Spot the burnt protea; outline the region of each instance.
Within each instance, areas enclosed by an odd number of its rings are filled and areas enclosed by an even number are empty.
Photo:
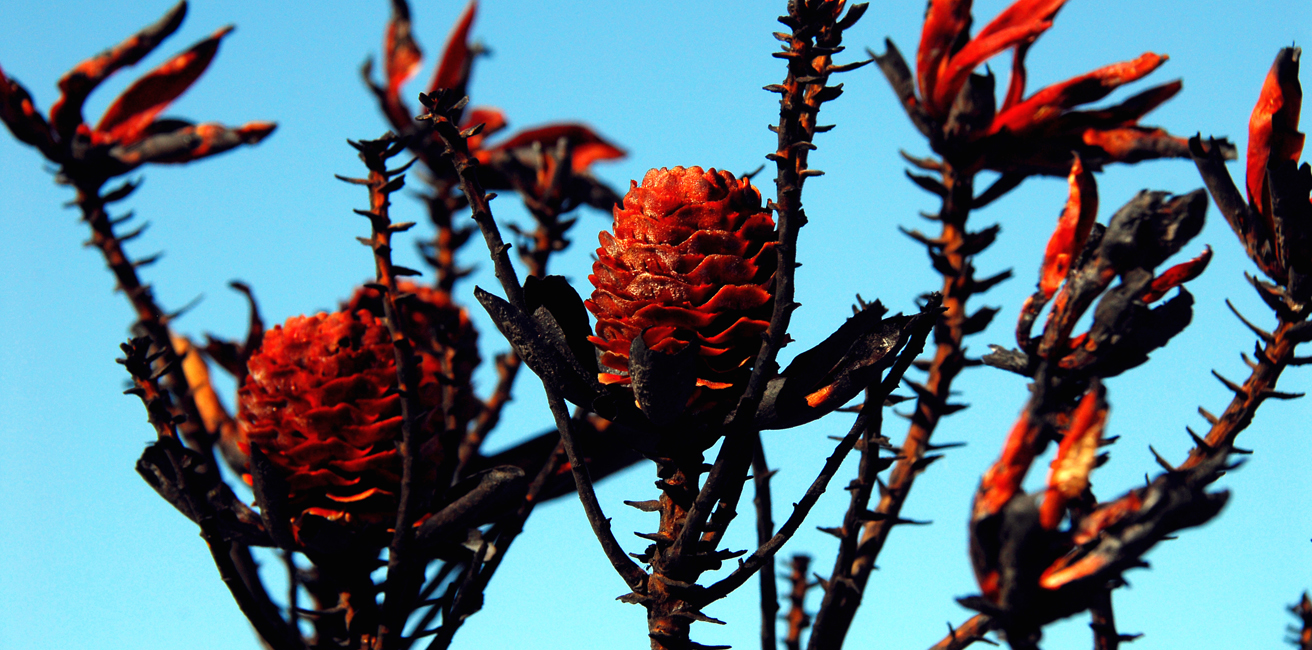
[[[694,412],[732,405],[746,383],[772,308],[771,284],[776,262],[773,252],[774,223],[768,211],[762,208],[760,192],[745,179],[737,179],[727,172],[694,167],[650,170],[640,186],[635,181],[614,214],[614,234],[603,231],[590,279],[596,289],[585,305],[597,318],[596,335],[590,339],[601,351],[602,383],[629,384],[629,357],[635,338],[641,337],[647,349],[672,355],[694,346],[697,350],[696,387],[688,404]]]
[[[286,488],[279,505],[299,542],[308,517],[317,517],[358,530],[377,524],[394,524],[402,461],[394,445],[403,430],[394,351],[386,325],[366,310],[294,317],[266,333],[260,349],[248,362],[249,374],[239,393],[238,422],[243,453],[257,447]],[[420,385],[420,402],[431,413],[420,423],[428,443],[420,454],[434,464],[444,456],[434,432],[441,427],[440,390],[436,380],[437,362],[431,355],[421,355],[423,380]],[[260,503],[263,509],[274,503]]]

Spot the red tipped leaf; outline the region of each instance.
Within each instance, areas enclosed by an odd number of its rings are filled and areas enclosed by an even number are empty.
[[[88,95],[101,83],[119,69],[137,63],[182,25],[187,9],[185,0],[172,8],[157,22],[143,29],[116,46],[84,61],[63,76],[58,83],[62,96],[51,108],[50,120],[60,140],[71,137],[79,125],[83,123],[82,109]]]
[[[386,28],[384,43],[385,69],[387,80],[387,91],[388,99],[400,103],[399,89],[418,72],[422,58],[422,52],[412,36],[412,27],[409,8],[405,0],[392,0],[392,15]]]
[[[1171,267],[1153,280],[1149,290],[1140,298],[1143,302],[1150,303],[1159,299],[1172,289],[1196,278],[1205,270],[1212,256],[1212,251],[1209,245],[1199,256]]]
[[[216,54],[220,41],[233,30],[233,26],[226,26],[144,76],[127,89],[108,109],[94,132],[102,141],[130,144],[149,126],[162,111],[193,84],[206,69]]]
[[[1167,56],[1151,53],[1146,53],[1133,60],[1109,65],[1094,71],[1042,89],[1029,98],[999,113],[989,132],[996,133],[1005,129],[1015,133],[1024,133],[1060,116],[1072,107],[1101,99],[1118,87],[1141,78],[1154,70],[1167,60]]]
[[[972,2],[968,0],[931,0],[928,7],[916,59],[917,73],[922,98],[928,103],[935,94],[936,81],[942,68],[952,53],[951,49],[961,33],[969,28]]]
[[[1267,76],[1257,103],[1250,118],[1246,181],[1249,201],[1261,215],[1269,233],[1275,232],[1266,172],[1271,161],[1297,160],[1304,144],[1304,134],[1297,131],[1301,105],[1301,87],[1298,80],[1299,60],[1301,52],[1300,48],[1285,48],[1280,51]]]
[[[1082,252],[1096,217],[1098,202],[1096,183],[1091,172],[1086,171],[1080,159],[1076,155],[1068,178],[1069,196],[1067,204],[1047,245],[1039,285],[1046,298],[1051,298],[1066,277],[1073,262]]]
[[[1108,409],[1100,386],[1093,386],[1085,395],[1072,415],[1070,427],[1060,443],[1056,458],[1052,461],[1045,494],[1040,510],[1040,525],[1046,530],[1055,530],[1063,517],[1066,503],[1082,494],[1089,484],[1089,475],[1094,466],[1106,419]]]
[[[477,10],[477,0],[471,0],[448,39],[442,56],[428,91],[430,94],[441,89],[457,89],[463,91],[468,79],[472,58],[468,40],[468,36]]]

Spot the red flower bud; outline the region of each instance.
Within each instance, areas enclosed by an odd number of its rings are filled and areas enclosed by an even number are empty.
[[[249,454],[252,445],[258,446],[276,470],[283,474],[287,485],[286,505],[294,531],[298,531],[303,517],[310,514],[354,526],[394,523],[402,460],[394,445],[402,430],[401,406],[394,353],[387,327],[366,310],[294,317],[266,333],[260,350],[248,361],[249,375],[239,391],[238,419],[242,451]],[[431,462],[439,462],[443,455],[433,433],[441,427],[440,389],[436,379],[436,360],[423,354],[423,380],[420,385],[420,402],[431,414],[420,424],[429,443],[420,453]]]
[[[602,231],[591,280],[595,289],[586,306],[597,318],[596,335],[590,339],[601,349],[602,382],[628,383],[628,359],[633,340],[641,335],[650,350],[672,354],[693,345],[698,346],[697,389],[691,401],[697,411],[719,404],[729,404],[744,387],[772,311],[771,281],[777,263],[773,254],[774,223],[768,211],[762,208],[760,193],[745,179],[737,179],[728,172],[693,167],[649,170],[640,186],[634,181],[622,205],[615,208],[614,234]]]

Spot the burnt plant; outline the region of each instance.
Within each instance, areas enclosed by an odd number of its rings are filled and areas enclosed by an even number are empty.
[[[592,174],[592,164],[627,154],[582,123],[549,124],[508,135],[503,111],[470,105],[471,77],[486,48],[470,39],[477,3],[463,10],[416,105],[404,99],[422,58],[407,1],[391,0],[378,79],[371,61],[361,73],[391,131],[377,138],[351,141],[365,172],[336,178],[363,190],[361,237],[375,273],[359,287],[342,287],[340,307],[266,328],[250,286],[233,282],[250,304],[245,336],[194,343],[171,329],[176,316],[159,306],[123,244],[142,231],[119,233],[107,207],[128,197],[140,182],[106,185],[148,163],[184,163],[262,140],[275,128],[262,121],[235,128],[159,117],[205,71],[231,27],[222,29],[128,87],[93,128],[81,116],[88,94],[111,74],[142,59],[180,25],[187,5],[64,75],[59,102],[44,116],[21,85],[0,71],[0,120],[53,164],[137,317],[121,359],[156,436],[136,465],[146,482],[199,528],[223,582],[267,648],[449,648],[464,622],[482,608],[486,590],[539,503],[574,493],[608,562],[626,586],[618,601],[643,608],[652,649],[697,649],[693,623],[725,624],[706,611],[758,576],[761,648],[840,648],[862,604],[882,596],[869,580],[892,529],[917,523],[902,511],[917,478],[951,446],[931,441],[944,418],[965,408],[952,386],[966,368],[1015,373],[1029,383],[1020,414],[970,500],[969,557],[979,593],[957,601],[977,613],[932,647],[963,648],[992,634],[1014,648],[1038,648],[1046,625],[1088,611],[1095,648],[1111,650],[1136,636],[1118,631],[1112,595],[1157,543],[1217,518],[1230,494],[1212,486],[1245,452],[1234,445],[1265,400],[1300,397],[1275,387],[1285,369],[1309,362],[1295,348],[1312,339],[1312,166],[1301,164],[1299,49],[1279,52],[1251,118],[1243,193],[1225,168],[1235,149],[1225,140],[1178,137],[1139,121],[1182,89],[1175,80],[1106,107],[1088,106],[1159,68],[1168,57],[1150,52],[1026,94],[1026,58],[1066,0],[1018,0],[974,33],[970,0],[930,0],[913,69],[890,41],[884,53],[847,61],[843,44],[868,7],[839,0],[790,0],[780,21],[782,81],[765,87],[780,102],[773,146],[774,187],[764,198],[754,178],[678,160],[651,169],[621,196]],[[864,299],[817,344],[786,359],[806,212],[802,195],[824,132],[820,110],[844,94],[834,77],[873,64],[880,69],[933,155],[904,155],[912,182],[936,198],[938,234],[903,229],[924,248],[941,281],[901,314]],[[1234,313],[1259,338],[1243,382],[1215,375],[1235,396],[1220,416],[1199,407],[1210,428],[1178,464],[1152,451],[1161,472],[1109,499],[1095,496],[1091,479],[1126,426],[1112,419],[1110,379],[1135,370],[1191,324],[1196,298],[1184,287],[1207,269],[1213,250],[1190,245],[1203,227],[1209,193],[1262,275],[1247,278],[1277,322],[1270,331]],[[1036,290],[1016,308],[1015,347],[995,345],[984,358],[967,357],[967,338],[984,331],[1001,309],[970,304],[1012,273],[978,277],[975,263],[1002,230],[970,223],[970,216],[1033,177],[1066,177],[1069,198],[1040,254]],[[776,526],[763,431],[790,431],[840,412],[856,415],[783,522]],[[1096,174],[1110,164],[1191,158],[1207,186],[1182,195],[1144,190],[1100,223]],[[783,617],[774,563],[855,450],[842,520],[819,528],[838,539],[832,571],[815,576],[810,555],[793,555]],[[632,549],[616,535],[594,482],[634,465],[655,470],[655,488],[623,502],[655,520]],[[525,367],[542,381],[550,427],[494,455],[485,451]],[[608,214],[583,292],[555,271],[585,207]],[[415,242],[427,269],[407,268],[392,256],[416,224],[393,220],[392,199],[417,177],[432,234]],[[477,332],[466,306],[477,301],[510,349],[494,356],[496,383],[482,396],[472,382],[492,332]],[[478,234],[498,288],[464,290],[464,246]],[[749,482],[754,490],[755,548],[734,549],[727,540]],[[521,227],[493,215],[495,192],[514,192],[532,219]],[[209,374],[215,365],[236,379],[236,410],[228,412]],[[907,433],[897,442],[884,432],[884,408],[909,406]],[[269,594],[257,558],[284,570],[289,588],[282,598]],[[985,61],[1010,52],[1011,77],[1001,95]],[[1312,605],[1306,596],[1290,610],[1302,621],[1294,642],[1307,648]],[[1027,494],[1027,476],[1053,447],[1047,480]],[[987,171],[999,178],[977,192],[977,179]],[[1169,264],[1188,247],[1196,257]]]

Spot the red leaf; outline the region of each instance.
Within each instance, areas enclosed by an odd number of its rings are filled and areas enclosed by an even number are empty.
[[[392,0],[392,15],[385,32],[384,48],[387,82],[387,94],[389,99],[400,104],[399,92],[401,87],[417,73],[422,59],[422,52],[413,38],[410,12],[405,0]]]
[[[1170,290],[1196,278],[1205,270],[1212,256],[1212,251],[1209,246],[1198,256],[1188,261],[1173,266],[1154,279],[1149,290],[1140,298],[1143,302],[1150,303],[1159,299]]]
[[[1188,157],[1188,140],[1171,135],[1163,129],[1133,126],[1105,130],[1087,129],[1081,138],[1086,145],[1100,148],[1108,154],[1103,162],[1108,163],[1115,162],[1132,163],[1144,160],[1168,157]]]
[[[51,108],[50,120],[59,138],[65,140],[73,135],[79,125],[83,123],[82,109],[88,95],[101,83],[120,68],[136,64],[180,26],[186,14],[187,6],[184,0],[176,5],[159,20],[116,46],[84,61],[63,76],[58,83],[62,96]]]
[[[1097,188],[1092,173],[1085,170],[1080,159],[1076,155],[1068,178],[1069,188],[1068,202],[1048,243],[1041,271],[1040,288],[1046,298],[1051,298],[1068,274],[1071,264],[1083,250],[1095,219],[1098,205]]]
[[[977,37],[969,42],[942,67],[937,78],[931,95],[927,96],[927,102],[936,114],[941,115],[946,113],[970,74],[987,60],[1007,49],[1020,43],[1031,42],[1051,26],[1052,22],[1045,21],[1024,24],[1000,30],[985,37]]]
[[[0,68],[0,118],[18,140],[38,148],[48,157],[55,155],[54,145],[49,126],[41,114],[37,111],[27,90],[15,80],[8,78]]]
[[[1262,216],[1269,234],[1275,232],[1272,212],[1267,189],[1266,170],[1271,161],[1297,160],[1303,147],[1304,135],[1297,130],[1301,105],[1301,87],[1298,80],[1299,61],[1301,50],[1297,48],[1285,48],[1280,51],[1266,78],[1259,98],[1250,119],[1247,159],[1247,181],[1248,200]]]
[[[936,96],[935,87],[940,71],[952,53],[951,49],[961,34],[969,28],[972,1],[968,0],[931,0],[928,6],[916,62],[921,95],[927,104],[932,103],[930,98]]]
[[[471,63],[471,55],[468,41],[468,37],[477,8],[477,0],[471,0],[448,39],[442,57],[429,88],[428,94],[441,89],[463,89],[467,82]]]
[[[987,38],[1003,30],[1028,24],[1052,21],[1055,16],[1068,0],[1018,0],[998,15],[976,34],[975,39]]]
[[[276,124],[268,122],[254,122],[232,129],[219,124],[183,125],[173,130],[157,133],[147,131],[148,135],[133,143],[112,149],[111,154],[122,164],[130,168],[147,163],[184,163],[215,155],[245,144],[256,144],[265,138],[276,128]]]
[[[131,144],[169,104],[189,88],[207,68],[217,52],[221,39],[234,30],[233,26],[226,26],[136,81],[108,109],[95,130],[98,137],[107,142]]]
[[[493,152],[508,151],[531,146],[535,143],[542,145],[544,148],[554,146],[561,137],[569,139],[572,147],[572,169],[576,174],[586,171],[592,163],[600,160],[619,159],[626,155],[625,151],[606,141],[586,126],[575,124],[557,124],[524,131],[492,148]]]
[[[1001,511],[1008,501],[1018,493],[1021,485],[1035,457],[1035,448],[1038,443],[1041,423],[1031,418],[1028,411],[1021,415],[1009,434],[1001,456],[983,475],[972,506],[972,522]]]
[[[1085,395],[1072,415],[1070,427],[1060,443],[1056,458],[1052,461],[1045,494],[1040,510],[1040,525],[1047,530],[1055,530],[1064,514],[1066,502],[1081,495],[1089,483],[1089,475],[1096,461],[1098,445],[1101,440],[1108,409],[1100,386],[1094,385]]]
[[[1014,133],[1025,133],[1058,117],[1074,106],[1095,101],[1104,97],[1117,87],[1141,78],[1154,70],[1167,60],[1166,56],[1146,52],[1135,60],[1113,64],[1094,71],[1042,89],[1029,98],[998,114],[990,130],[991,134],[1006,129]]]

